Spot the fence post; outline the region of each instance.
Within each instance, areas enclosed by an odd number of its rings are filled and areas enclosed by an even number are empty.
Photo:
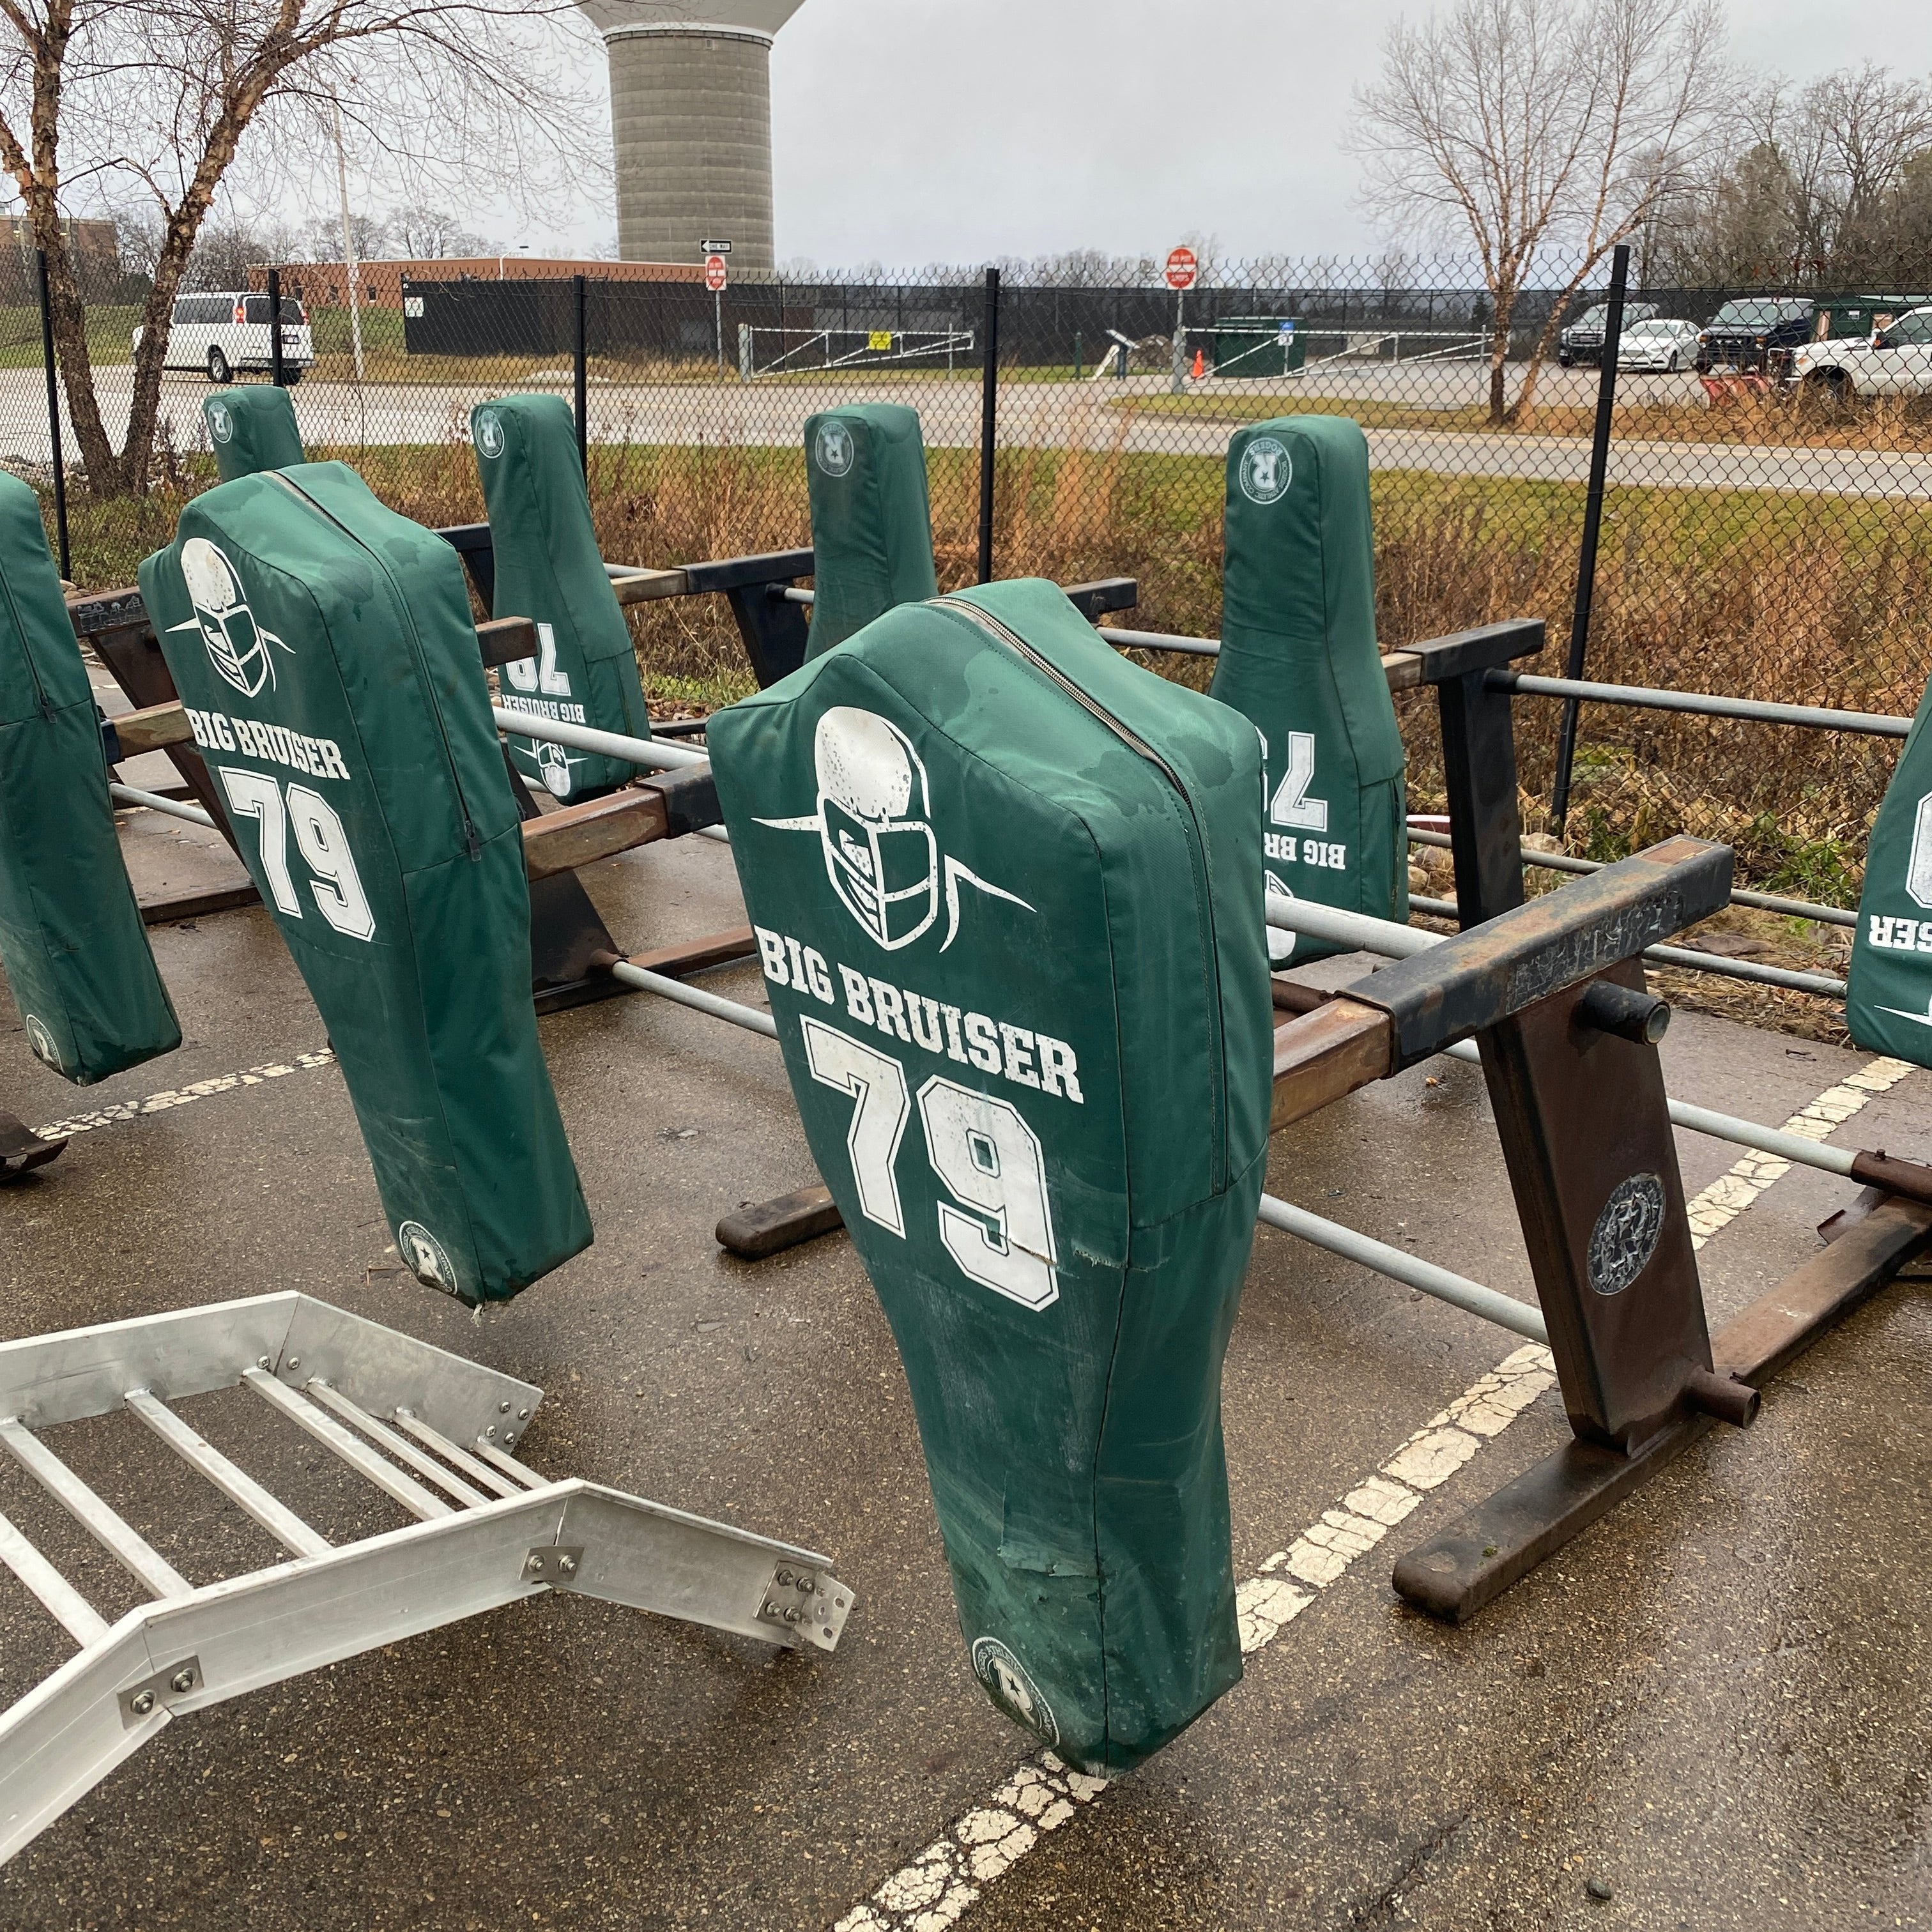
[[[282,332],[282,314],[280,268],[272,267],[267,272],[267,296],[270,331],[270,352],[272,382],[278,388],[286,386]]]
[[[573,275],[574,322],[573,369],[575,425],[580,463],[587,480],[587,280],[584,274]]]
[[[1618,244],[1613,253],[1575,602],[1565,670],[1568,679],[1580,680],[1585,669],[1594,596],[1594,586],[1630,250],[1628,244]],[[1574,696],[1564,700],[1559,730],[1552,804],[1552,829],[1560,837],[1567,815],[1580,704]]]
[[[70,550],[59,406],[58,375],[51,319],[46,256],[44,250],[37,250],[38,291],[40,314],[52,474],[59,577],[64,581],[72,582]]]
[[[991,266],[986,271],[984,344],[982,388],[982,441],[980,457],[978,582],[993,581],[994,551],[994,458],[998,407],[998,370],[1000,272]]]

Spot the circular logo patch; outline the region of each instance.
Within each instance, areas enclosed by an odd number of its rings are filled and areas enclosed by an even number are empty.
[[[1286,444],[1273,436],[1256,436],[1245,446],[1238,470],[1239,484],[1244,494],[1256,504],[1266,506],[1280,500],[1291,486],[1293,472],[1292,455]]]
[[[487,458],[494,459],[500,456],[505,446],[505,437],[500,418],[494,410],[486,410],[478,412],[475,421],[475,442],[480,453]]]
[[[226,442],[231,440],[233,429],[232,416],[227,405],[220,402],[213,402],[208,406],[207,418],[211,434],[216,440]]]
[[[842,478],[850,472],[856,456],[856,443],[848,426],[835,418],[820,423],[814,439],[814,459],[823,472],[834,478]]]
[[[1017,1721],[1044,1738],[1049,1744],[1058,1744],[1060,1736],[1054,1713],[1025,1670],[1008,1647],[998,1640],[984,1636],[974,1642],[970,1654],[975,1673],[996,1704]]]
[[[32,1049],[43,1063],[56,1071],[64,1070],[61,1058],[50,1030],[38,1016],[29,1014],[25,1016],[24,1024]]]
[[[1666,1198],[1663,1183],[1657,1174],[1646,1172],[1627,1178],[1612,1190],[1598,1216],[1589,1240],[1586,1259],[1588,1281],[1593,1290],[1606,1297],[1622,1292],[1637,1279],[1656,1252],[1664,1222]]]
[[[454,1294],[457,1288],[457,1274],[442,1244],[422,1224],[412,1220],[403,1222],[397,1230],[398,1250],[403,1261],[420,1282]]]

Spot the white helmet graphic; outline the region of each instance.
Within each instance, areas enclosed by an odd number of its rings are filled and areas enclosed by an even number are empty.
[[[230,561],[214,543],[197,536],[184,542],[180,555],[183,578],[196,612],[195,622],[170,627],[173,631],[199,628],[214,669],[223,680],[243,694],[254,697],[276,680],[268,645],[287,648],[279,638],[258,626]]]
[[[874,940],[889,951],[912,944],[930,927],[938,913],[939,873],[937,843],[926,819],[930,810],[925,769],[905,734],[876,712],[837,706],[823,714],[814,733],[814,760],[818,787],[821,837],[828,876],[842,902]]]
[[[959,886],[968,884],[980,892],[1033,910],[1028,902],[977,875],[956,857],[942,854],[928,819],[932,811],[926,768],[905,733],[885,718],[860,707],[832,706],[820,715],[813,737],[818,808],[808,817],[761,818],[756,822],[781,831],[818,833],[828,878],[841,903],[874,941],[887,951],[910,946],[934,925],[943,892],[948,917],[941,952],[950,947],[960,928]]]

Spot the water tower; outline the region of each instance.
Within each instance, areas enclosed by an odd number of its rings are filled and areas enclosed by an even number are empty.
[[[700,240],[723,238],[734,243],[730,263],[734,275],[769,272],[774,265],[769,61],[773,37],[803,3],[800,0],[578,0],[604,39],[610,67],[620,255],[624,260],[691,262],[698,259]]]

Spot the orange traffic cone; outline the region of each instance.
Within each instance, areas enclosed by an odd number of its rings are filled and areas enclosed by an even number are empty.
[[[1192,371],[1192,378],[1198,380],[1204,378],[1206,373],[1204,351],[1198,346],[1193,360]]]

